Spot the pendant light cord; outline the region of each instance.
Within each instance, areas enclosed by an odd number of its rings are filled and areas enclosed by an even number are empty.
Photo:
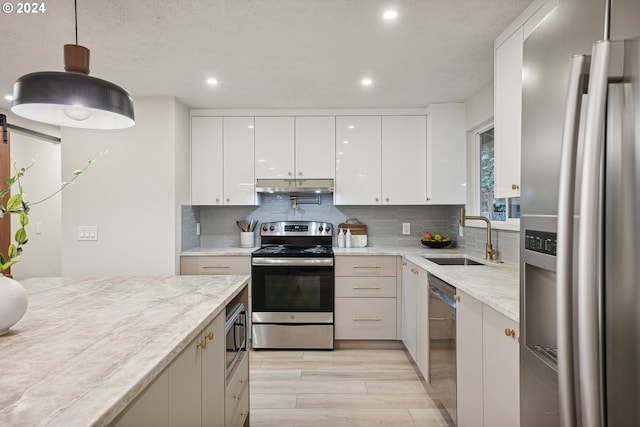
[[[75,35],[76,45],[78,45],[78,29],[77,10],[77,0],[74,0],[74,4],[75,22]]]

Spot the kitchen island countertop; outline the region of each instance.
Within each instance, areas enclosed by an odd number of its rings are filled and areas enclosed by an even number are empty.
[[[29,306],[24,317],[0,339],[0,426],[100,426],[109,424],[144,388],[152,382],[206,325],[225,309],[226,305],[248,285],[249,276],[171,276],[167,277],[114,277],[34,278],[20,281],[29,293]]]

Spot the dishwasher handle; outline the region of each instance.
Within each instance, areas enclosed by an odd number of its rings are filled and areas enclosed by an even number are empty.
[[[450,295],[449,295],[445,293],[439,289],[431,285],[430,284],[429,289],[430,293],[444,302],[452,308],[456,309],[457,303]]]

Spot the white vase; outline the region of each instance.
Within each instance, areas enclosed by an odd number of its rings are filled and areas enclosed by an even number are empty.
[[[22,285],[13,279],[0,275],[0,335],[6,334],[12,326],[20,320],[26,311],[28,304],[28,294]]]

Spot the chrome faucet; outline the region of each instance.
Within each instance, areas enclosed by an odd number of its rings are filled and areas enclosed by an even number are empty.
[[[491,222],[487,217],[483,216],[466,216],[465,212],[465,208],[461,208],[460,215],[460,226],[463,227],[465,226],[465,220],[469,219],[472,220],[482,220],[486,222],[487,226],[487,233],[486,256],[486,260],[494,260],[494,256],[496,252],[492,245],[491,228]]]

